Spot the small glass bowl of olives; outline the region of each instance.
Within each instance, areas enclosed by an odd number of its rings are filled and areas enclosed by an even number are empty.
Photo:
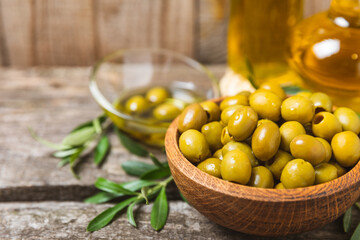
[[[188,105],[170,127],[166,136],[166,149],[169,165],[177,185],[187,200],[198,210],[220,225],[239,231],[257,235],[276,236],[307,231],[321,226],[334,220],[346,211],[360,197],[360,138],[360,118],[352,109],[342,107],[334,108],[329,97],[322,93],[301,92],[288,98],[280,86],[267,82],[253,93],[241,92],[234,96]]]
[[[115,125],[135,138],[147,144],[154,146],[163,146],[165,133],[167,128],[173,119],[189,104],[207,99],[218,97],[220,93],[217,80],[209,70],[195,60],[180,54],[171,51],[160,49],[124,49],[113,52],[96,63],[92,69],[90,77],[90,90],[94,98]]]

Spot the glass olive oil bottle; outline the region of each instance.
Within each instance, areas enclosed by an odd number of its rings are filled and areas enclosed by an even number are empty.
[[[295,28],[292,41],[291,50],[291,63],[297,70],[304,79],[306,85],[314,90],[326,92],[338,106],[349,106],[360,113],[360,0],[333,0],[329,10],[315,15],[303,21]]]
[[[303,0],[288,0],[284,1],[272,0],[231,0],[229,25],[228,32],[228,64],[232,70],[246,79],[249,75],[253,75],[257,86],[268,80],[275,81],[279,83],[294,82],[299,82],[300,78],[290,69],[287,62],[289,46],[290,35],[294,26],[301,20],[303,11]]]

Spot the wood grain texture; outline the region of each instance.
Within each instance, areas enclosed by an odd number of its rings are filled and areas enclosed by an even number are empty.
[[[177,186],[189,202],[199,211],[210,219],[219,224],[234,230],[250,234],[265,236],[279,236],[304,232],[323,226],[333,221],[343,214],[347,209],[353,205],[360,195],[360,162],[345,175],[328,183],[304,188],[282,190],[255,188],[237,184],[214,177],[201,171],[188,161],[179,150],[178,143],[179,134],[177,128],[177,119],[168,128],[165,140],[166,153],[171,171]]]

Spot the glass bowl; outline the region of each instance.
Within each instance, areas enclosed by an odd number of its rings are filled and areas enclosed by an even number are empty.
[[[160,86],[166,87],[172,94],[174,99],[179,99],[184,103],[188,103],[220,97],[220,91],[218,85],[218,81],[208,69],[193,59],[171,51],[160,49],[123,49],[114,52],[106,56],[95,64],[92,69],[90,77],[90,83],[89,87],[92,95],[96,101],[117,127],[139,140],[147,144],[154,146],[163,146],[165,134],[170,122],[145,119],[128,113],[118,107],[121,101],[135,94],[143,93],[151,87]]]

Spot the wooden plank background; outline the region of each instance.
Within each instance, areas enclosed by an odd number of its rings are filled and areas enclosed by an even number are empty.
[[[88,0],[0,0],[0,66],[27,66],[42,65],[47,66],[66,65],[70,66],[79,65],[91,65],[97,59],[118,48],[141,47],[164,48],[177,51],[195,58],[204,63],[226,63],[226,41],[229,0]],[[304,0],[304,16],[306,17],[328,8],[331,0]]]

